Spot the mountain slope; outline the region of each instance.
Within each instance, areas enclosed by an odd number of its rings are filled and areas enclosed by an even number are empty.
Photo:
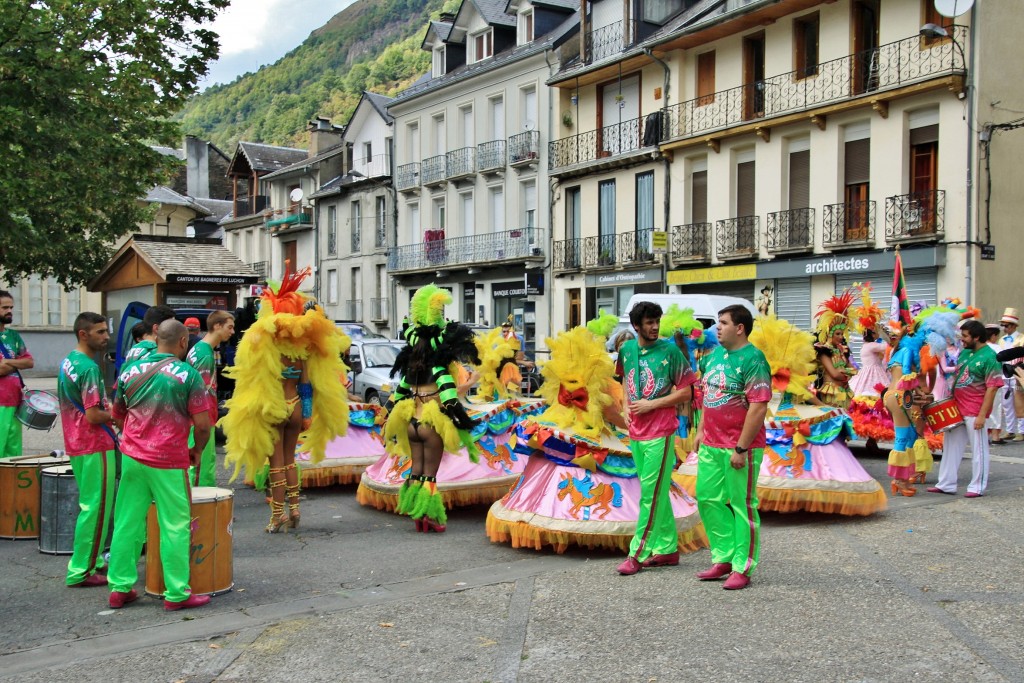
[[[428,21],[442,10],[455,11],[459,0],[358,0],[311,34],[304,42],[275,63],[239,77],[230,84],[213,86],[192,99],[177,116],[185,132],[211,140],[229,154],[239,140],[303,147],[309,143],[304,125],[315,115],[327,116],[336,124],[344,123],[356,105],[363,89],[391,95],[400,91],[430,68],[430,54],[419,49]]]

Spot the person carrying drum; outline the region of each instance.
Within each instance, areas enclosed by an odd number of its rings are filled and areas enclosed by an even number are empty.
[[[73,553],[69,562],[65,581],[68,586],[107,586],[107,578],[100,571],[104,566],[103,551],[113,510],[115,483],[114,434],[110,426],[112,417],[106,406],[102,372],[93,357],[106,351],[109,340],[109,332],[105,316],[92,312],[83,312],[77,316],[74,325],[77,345],[62,362],[58,378],[58,394],[65,449],[69,457],[78,489],[80,511],[75,527]]]
[[[218,415],[217,386],[217,372],[216,349],[233,336],[235,323],[233,315],[226,311],[219,310],[211,313],[207,320],[207,333],[191,347],[187,355],[187,362],[201,374],[209,395],[211,423],[216,423]],[[203,450],[200,464],[196,468],[195,477],[191,479],[198,486],[216,486],[216,452],[215,439],[210,438]]]
[[[7,327],[13,322],[14,298],[8,291],[0,290],[0,353],[2,357],[0,361],[0,458],[18,457],[22,455],[22,424],[14,417],[21,402],[24,385],[20,371],[34,367],[34,361],[19,333]]]
[[[114,420],[123,424],[120,446],[123,454],[122,473],[115,506],[115,524],[108,575],[110,608],[119,609],[139,597],[133,587],[138,578],[137,561],[140,555],[150,503],[155,501],[160,534],[161,557],[165,587],[164,608],[169,611],[198,607],[209,603],[209,595],[192,595],[189,583],[190,561],[191,491],[187,475],[188,465],[197,463],[211,431],[207,390],[199,373],[184,361],[188,342],[187,328],[178,320],[166,320],[158,326],[156,351],[137,363],[125,367],[119,376],[113,409]],[[186,446],[190,421],[195,427],[195,445],[190,449]]]
[[[125,355],[125,365],[146,357],[155,351],[157,346],[156,340],[157,328],[164,321],[176,317],[173,309],[166,305],[156,305],[149,308],[144,315],[142,322],[145,331],[142,337]]]
[[[941,459],[937,485],[926,489],[932,493],[955,494],[957,490],[959,465],[969,443],[972,453],[972,477],[964,497],[975,498],[982,496],[987,485],[989,466],[989,446],[986,434],[986,421],[992,410],[998,392],[1003,386],[1002,370],[995,354],[986,342],[987,334],[983,324],[975,320],[968,320],[961,325],[962,350],[957,361],[952,395],[963,418],[963,422],[945,433],[943,455]]]

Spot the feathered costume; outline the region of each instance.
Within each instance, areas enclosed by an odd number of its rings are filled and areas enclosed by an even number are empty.
[[[659,333],[661,337],[674,339],[678,345],[681,339],[685,344],[691,367],[696,367],[700,357],[708,350],[718,345],[716,328],[704,329],[703,324],[696,319],[691,308],[680,308],[674,303],[664,312],[660,322]],[[680,415],[680,426],[674,442],[674,448],[678,460],[682,462],[695,447],[696,427],[700,419],[700,406],[702,402],[700,394],[700,382],[691,386],[694,393],[689,405],[690,413],[689,419],[684,415]]]
[[[817,367],[813,335],[773,316],[760,316],[756,320],[748,341],[763,352],[770,366],[774,396],[769,405],[765,422],[767,442],[757,482],[758,509],[785,512],[805,511],[849,515],[869,515],[886,508],[886,495],[880,484],[867,473],[844,442],[852,433],[851,421],[840,408],[807,404],[814,397],[811,388]],[[692,491],[696,483],[696,457],[688,459],[680,470],[678,481]]]
[[[815,346],[818,357],[825,356],[829,358],[833,368],[843,375],[845,380],[837,380],[829,376],[825,371],[824,366],[820,368],[816,385],[818,398],[824,403],[843,408],[848,407],[852,394],[849,385],[849,379],[856,373],[849,361],[849,350],[846,343],[851,325],[850,317],[850,309],[855,297],[854,289],[846,289],[841,293],[828,298],[821,304],[815,316],[817,320],[816,332],[819,340]],[[841,332],[845,342],[838,345],[832,344],[832,336],[837,331]]]
[[[515,335],[505,336],[499,326],[485,335],[476,337],[476,344],[480,362],[477,368],[480,376],[475,394],[477,398],[485,402],[508,399],[519,395],[521,391],[522,375],[515,358],[521,345]]]

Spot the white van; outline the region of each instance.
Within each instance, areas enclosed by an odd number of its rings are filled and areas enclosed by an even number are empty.
[[[634,294],[628,301],[624,315],[620,316],[619,321],[609,338],[607,345],[608,351],[614,351],[614,341],[618,334],[626,330],[633,331],[628,314],[636,303],[642,301],[648,301],[659,305],[665,313],[674,304],[681,309],[690,308],[694,310],[694,317],[704,325],[705,329],[716,324],[718,319],[718,312],[730,305],[741,305],[747,308],[753,317],[757,317],[758,313],[751,302],[741,298],[729,296],[702,294],[669,294],[655,293],[653,294]]]

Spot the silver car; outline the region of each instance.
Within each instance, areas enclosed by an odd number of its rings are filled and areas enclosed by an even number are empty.
[[[390,373],[395,360],[405,343],[381,338],[379,339],[353,340],[349,353],[350,374],[353,383],[351,392],[366,402],[381,405],[385,404],[399,381],[401,377],[391,378]]]

